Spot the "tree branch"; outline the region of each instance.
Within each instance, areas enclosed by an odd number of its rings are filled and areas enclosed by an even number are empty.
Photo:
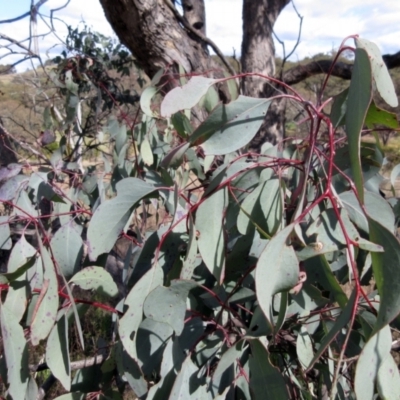
[[[291,85],[298,83],[312,76],[319,74],[324,74],[328,73],[332,65],[332,60],[322,60],[318,61],[313,61],[304,65],[299,65],[289,69],[283,75],[282,79],[286,84]],[[338,62],[333,67],[331,75],[337,77],[347,80],[351,79],[353,64],[349,64],[344,62]],[[383,56],[383,59],[388,69],[392,69],[400,66],[400,51],[392,55],[388,54]]]
[[[11,23],[22,19],[28,16],[29,16],[38,11],[41,6],[49,0],[39,0],[38,2],[31,7],[31,10],[17,17],[10,19],[4,20],[0,20],[0,24],[7,23]]]

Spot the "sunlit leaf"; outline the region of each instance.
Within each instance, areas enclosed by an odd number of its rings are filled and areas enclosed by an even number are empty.
[[[54,265],[47,250],[43,247],[41,250],[41,257],[44,268],[44,275],[43,286],[40,293],[38,302],[40,302],[36,313],[33,317],[33,320],[31,324],[31,342],[35,347],[41,340],[46,338],[50,332],[56,320],[59,302],[58,291],[58,283]]]
[[[153,267],[142,277],[130,291],[124,302],[124,306],[127,308],[123,316],[119,321],[119,335],[126,351],[132,358],[137,359],[136,340],[137,331],[143,318],[143,309],[145,300],[148,294],[155,288],[163,283],[162,269],[158,267]]]
[[[88,229],[88,253],[91,260],[95,261],[99,255],[110,251],[129,220],[132,210],[136,203],[144,197],[156,190],[154,186],[136,178],[127,178],[118,182],[116,186],[118,196],[101,204],[96,210],[93,216]]]
[[[389,326],[388,325],[376,333],[368,340],[361,353],[357,362],[354,385],[355,383],[355,391],[357,398],[365,400],[373,400],[375,391],[374,389],[378,372],[386,357],[390,356],[391,344],[391,335]]]
[[[217,82],[217,80],[203,77],[201,76],[195,76],[190,79],[188,83],[181,87],[177,87],[168,92],[161,104],[161,115],[164,117],[169,117],[173,114],[181,110],[190,109],[196,105],[207,92],[211,85]]]
[[[357,48],[363,49],[368,53],[369,59],[371,66],[372,71],[372,75],[376,85],[376,87],[381,97],[392,107],[397,107],[398,101],[395,90],[394,85],[387,68],[384,62],[381,54],[376,44],[365,39],[359,38],[355,40]]]
[[[64,313],[58,320],[52,329],[48,338],[46,348],[46,362],[51,371],[54,375],[61,383],[66,390],[69,391],[71,387],[71,379],[70,356],[69,351],[68,328],[68,320]]]
[[[223,155],[235,151],[248,144],[256,134],[264,120],[267,111],[271,103],[270,99],[259,99],[243,96],[242,95],[227,105],[223,104],[218,105],[205,121],[198,127],[190,137],[190,143],[197,145],[201,144],[206,155]]]
[[[14,317],[13,313],[5,306],[0,303],[0,315],[1,329],[3,344],[3,351],[5,356],[7,367],[7,378],[9,385],[8,393],[14,399],[24,399],[29,377],[28,360],[27,345],[22,327]]]
[[[223,214],[228,202],[227,193],[226,189],[221,189],[203,201],[196,212],[196,218],[195,225],[198,232],[198,243],[199,251],[209,271],[214,275],[218,282],[222,282],[224,278],[225,260],[225,244],[223,224]]]
[[[83,242],[80,234],[72,221],[71,222],[60,227],[52,238],[50,243],[54,257],[65,277],[68,279],[76,272],[80,269],[81,265],[83,250]]]
[[[151,101],[154,96],[157,92],[157,89],[153,86],[148,86],[142,93],[140,97],[140,106],[143,113],[151,117],[156,117],[156,115],[152,109],[151,108]]]
[[[73,283],[85,290],[94,290],[98,293],[104,294],[112,297],[118,295],[118,290],[117,286],[109,272],[108,272],[102,267],[91,266],[85,268],[77,273],[70,279],[70,283]]]
[[[258,259],[255,276],[256,278],[256,291],[259,304],[264,314],[272,325],[273,321],[271,310],[273,295],[282,291],[291,289],[298,283],[299,271],[299,262],[293,247],[286,244],[288,237],[293,230],[293,225],[289,225],[281,231],[269,241]]]
[[[347,103],[346,116],[346,132],[348,140],[349,151],[353,178],[357,189],[358,195],[362,203],[364,195],[363,180],[360,157],[360,146],[361,130],[364,124],[365,117],[371,101],[372,95],[372,73],[368,55],[365,50],[358,48],[356,51],[355,59]]]

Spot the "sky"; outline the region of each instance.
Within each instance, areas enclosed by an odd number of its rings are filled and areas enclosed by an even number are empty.
[[[303,18],[303,23],[300,43],[291,59],[293,61],[320,53],[327,53],[338,48],[343,39],[347,36],[357,34],[376,43],[383,53],[393,53],[400,50],[400,0],[293,0],[299,13]],[[207,26],[207,36],[211,38],[226,55],[240,55],[242,22],[241,18],[242,0],[206,0]],[[66,35],[65,23],[75,27],[84,20],[94,30],[109,36],[115,36],[104,16],[99,0],[70,0],[69,6],[55,14],[63,21],[54,21],[59,39],[53,35],[39,39],[39,47],[46,60],[46,50],[51,58],[63,47],[57,45]],[[286,54],[291,51],[297,40],[299,29],[299,19],[291,2],[279,16],[275,28],[275,33],[285,44]],[[18,16],[29,10],[30,0],[0,0],[0,20]],[[10,24],[0,24],[0,33],[19,40],[27,38],[29,34],[29,18]],[[49,15],[51,10],[65,4],[67,0],[49,0],[41,9],[42,13]],[[7,64],[15,61],[20,56],[16,55],[11,57],[0,59],[0,64]],[[39,20],[38,33],[48,32],[48,28]],[[282,46],[276,42],[276,55],[282,55]],[[27,64],[17,66],[19,70],[27,69]],[[0,48],[0,55],[4,54]]]

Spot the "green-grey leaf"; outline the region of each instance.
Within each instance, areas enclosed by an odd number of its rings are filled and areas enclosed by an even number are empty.
[[[337,127],[345,124],[345,120],[347,101],[349,89],[347,88],[334,97],[334,103],[333,101],[330,117],[332,123],[335,129]]]
[[[111,250],[119,236],[128,222],[133,208],[138,201],[157,189],[155,187],[137,178],[127,178],[118,182],[116,186],[118,192],[117,197],[103,203],[97,208],[91,220],[88,230],[88,252],[90,260],[95,261],[100,254],[107,253]]]
[[[264,314],[272,325],[271,307],[273,295],[279,292],[290,289],[298,283],[299,269],[299,262],[293,247],[286,244],[287,240],[293,229],[293,223],[285,228],[270,240],[261,254],[258,261],[255,274],[257,299]]]
[[[147,384],[136,360],[132,359],[128,354],[123,347],[119,341],[115,346],[116,348],[115,354],[116,362],[119,374],[125,378],[138,398],[144,398],[148,390]]]
[[[162,353],[168,341],[175,332],[169,324],[156,321],[150,318],[145,318],[140,325],[137,334],[137,338],[136,345],[138,358],[140,361],[140,366],[143,372],[147,376],[151,376],[154,371],[158,371],[162,357]]]
[[[216,107],[220,100],[218,93],[214,86],[210,86],[206,94],[203,98],[203,100],[200,105],[203,105],[206,109],[209,114],[215,107]]]
[[[24,218],[31,217],[37,217],[39,212],[35,209],[33,204],[26,191],[21,191],[19,194],[16,204],[15,213],[20,216]]]
[[[380,366],[378,371],[377,382],[378,393],[382,399],[393,399],[400,400],[400,376],[397,364],[396,363],[391,354],[389,354],[383,361]]]
[[[189,355],[183,363],[180,371],[177,376],[170,395],[168,398],[169,400],[194,399],[191,394],[196,388],[192,386],[195,381],[192,377],[198,372],[198,369],[193,362],[190,355]]]
[[[81,236],[74,225],[74,221],[70,221],[70,223],[62,226],[53,236],[50,243],[54,257],[58,264],[64,276],[68,279],[75,273],[77,272],[81,265],[83,250],[83,242]]]
[[[380,304],[376,324],[374,327],[374,333],[393,320],[400,312],[400,271],[399,267],[400,263],[400,245],[394,234],[370,217],[368,220],[369,222],[370,238],[372,242],[379,244],[384,248],[384,252],[380,253],[372,252],[371,254],[374,276],[380,297]]]
[[[143,161],[145,165],[149,166],[153,165],[154,161],[153,153],[149,142],[147,138],[144,138],[140,146],[140,153]]]
[[[238,216],[237,223],[238,231],[244,235],[249,233],[254,223],[269,235],[272,236],[279,227],[282,219],[283,204],[280,189],[280,183],[278,179],[271,179],[260,184],[255,190],[245,197]],[[245,213],[246,212],[251,218],[251,220]]]
[[[42,247],[41,252],[41,256],[44,269],[44,281],[43,285],[47,285],[41,289],[44,291],[41,294],[42,298],[36,314],[31,324],[31,342],[35,347],[41,340],[46,338],[50,332],[56,319],[59,304],[58,291],[58,283],[54,265],[46,248]]]
[[[91,290],[93,289],[97,292],[113,297],[118,294],[118,290],[117,286],[109,272],[107,272],[104,268],[95,266],[90,266],[85,268],[77,273],[70,279],[70,283],[73,283],[85,290]]]
[[[29,377],[28,360],[27,345],[22,327],[14,317],[13,313],[6,307],[0,304],[0,317],[3,346],[3,351],[5,356],[7,367],[7,377],[9,385],[8,392],[12,399],[24,399]]]
[[[361,203],[363,203],[364,192],[363,185],[363,178],[360,159],[360,146],[361,130],[364,124],[365,117],[371,101],[372,95],[372,73],[368,55],[365,50],[358,48],[355,54],[355,59],[349,91],[346,113],[346,128],[351,166],[353,177]]]
[[[17,270],[28,262],[28,260],[36,254],[36,250],[31,244],[26,241],[25,236],[21,236],[21,237],[14,246],[11,252],[7,267],[7,273],[9,274],[17,271]]]
[[[223,222],[223,215],[228,203],[227,189],[220,189],[201,203],[196,213],[196,218],[195,225],[199,233],[198,242],[199,251],[209,271],[214,275],[218,282],[222,282],[224,278],[225,260],[225,244]]]
[[[168,92],[161,104],[161,115],[164,117],[169,117],[173,114],[181,110],[190,109],[196,105],[207,92],[208,90],[218,80],[203,77],[201,76],[195,76],[190,79],[188,83],[181,87],[177,87]]]
[[[156,266],[149,270],[136,284],[130,291],[125,300],[124,305],[127,309],[123,317],[119,321],[119,334],[124,347],[129,355],[136,360],[137,359],[136,342],[136,334],[141,322],[143,318],[143,308],[146,297],[153,289],[163,283],[163,273],[161,268]]]
[[[387,68],[384,62],[378,47],[377,48],[376,44],[365,39],[359,38],[355,40],[357,48],[361,48],[365,50],[368,54],[371,65],[372,73],[377,89],[382,98],[392,107],[397,107],[398,101],[395,90],[394,85]]]
[[[25,400],[36,399],[38,398],[39,389],[35,380],[33,377],[30,377],[29,380],[27,387],[26,395],[25,396]]]
[[[392,209],[387,201],[381,196],[371,192],[365,191],[364,194],[364,204],[368,214],[383,226],[390,231],[393,231],[395,222],[395,217]],[[369,232],[368,220],[361,208],[358,200],[353,191],[348,191],[339,195],[340,199],[347,211],[351,220],[362,230],[367,233]]]
[[[311,338],[306,328],[303,325],[297,337],[296,344],[296,352],[299,360],[302,366],[306,369],[311,362],[313,358],[314,354]]]
[[[161,163],[161,167],[167,168],[168,167],[176,168],[181,165],[184,156],[190,145],[189,143],[182,143],[171,150],[163,159]]]
[[[359,357],[356,368],[354,386],[355,384],[355,392],[358,399],[367,400],[374,400],[374,388],[379,369],[386,357],[390,356],[391,344],[391,334],[389,326],[387,324],[385,327],[373,335],[368,341],[364,347]]]
[[[46,348],[46,362],[51,371],[54,375],[61,383],[66,390],[69,391],[71,387],[71,374],[69,350],[68,331],[68,321],[64,312],[53,327],[48,338]]]
[[[157,89],[153,86],[148,86],[142,93],[140,99],[140,105],[142,112],[150,117],[156,117],[155,113],[152,111],[151,106],[151,101],[154,96],[157,92]]]
[[[216,369],[213,375],[213,381],[219,380],[221,376],[236,360],[240,358],[244,350],[245,344],[244,340],[239,340],[236,344],[225,351],[222,355],[219,361]]]
[[[147,297],[144,303],[144,308],[143,308],[145,316],[154,320],[157,321],[169,324],[174,330],[177,335],[180,335],[184,326],[184,320],[186,309],[186,300],[188,293],[187,282],[181,282],[177,281],[169,287],[159,286],[152,290]]]
[[[201,144],[206,155],[224,155],[236,151],[250,142],[256,134],[264,120],[267,111],[271,103],[269,99],[245,97],[241,95],[234,101],[226,105],[222,104],[218,105],[205,121],[200,125],[190,137],[190,144]]]

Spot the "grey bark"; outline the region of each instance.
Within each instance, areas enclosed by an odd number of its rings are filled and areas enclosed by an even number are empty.
[[[132,53],[141,67],[151,77],[161,68],[176,68],[177,64],[183,66],[187,73],[197,71],[207,71],[211,66],[209,54],[202,41],[194,35],[189,35],[176,18],[165,0],[99,0],[107,18],[120,40]],[[200,2],[204,4],[202,0],[197,0]]]
[[[205,6],[204,1],[194,0],[182,0],[183,15],[187,20],[192,27],[200,32],[204,35],[206,35],[206,23]]]
[[[260,0],[256,1],[252,0],[243,0],[243,35],[241,60],[242,68],[242,72],[256,72],[266,76],[275,77],[275,49],[273,39],[273,31],[275,23],[280,13],[291,0]],[[264,122],[260,130],[250,144],[250,150],[259,152],[263,143],[267,141],[274,143],[281,140],[284,136],[285,126],[285,118],[286,102],[282,99],[274,101],[271,106]],[[246,95],[254,97],[262,97],[266,98],[271,97],[280,93],[277,89],[282,90],[266,80],[259,77],[247,77],[242,80],[242,92]]]
[[[273,29],[276,21],[281,11],[291,0],[260,0],[256,1],[252,0],[243,0],[243,29],[242,52],[241,56],[242,72],[255,72],[269,76],[274,77],[275,73],[275,49],[273,39]],[[243,93],[250,96],[259,97],[269,96],[271,92],[276,92],[265,79],[249,77],[242,80],[242,85]]]

